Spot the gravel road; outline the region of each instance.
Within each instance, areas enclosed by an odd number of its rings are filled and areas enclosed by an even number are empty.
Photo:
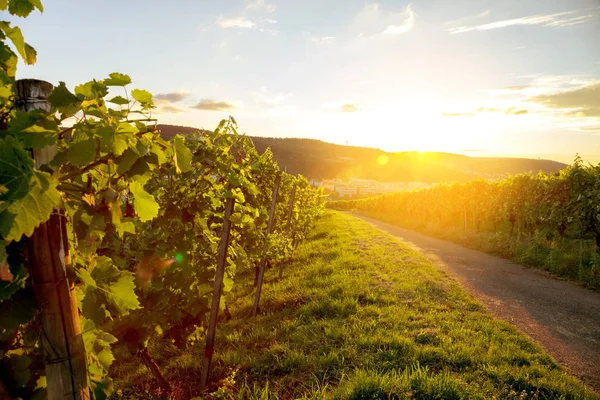
[[[363,216],[355,215],[397,238],[415,246],[437,265],[454,276],[497,317],[510,323],[522,330],[541,345],[560,363],[564,365],[575,375],[600,392],[600,293],[585,288],[575,283],[558,279],[543,271],[523,266],[501,258],[467,248]]]

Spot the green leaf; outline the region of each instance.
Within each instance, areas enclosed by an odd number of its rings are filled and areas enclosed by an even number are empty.
[[[107,400],[114,390],[114,385],[112,379],[108,377],[105,377],[101,380],[91,379],[91,386],[93,390],[94,394],[94,400]]]
[[[113,344],[119,341],[118,340],[118,339],[110,333],[101,331],[101,332],[98,333],[97,338],[97,339],[107,343],[108,344]]]
[[[186,172],[191,169],[192,153],[185,143],[185,139],[181,135],[177,135],[173,140],[174,154],[173,159],[176,169],[177,173]]]
[[[12,279],[8,281],[0,278],[0,302],[7,299],[19,290],[24,288],[27,282],[26,282],[28,275],[27,270],[21,264],[15,265],[4,260],[5,261],[0,262],[0,269],[4,268],[4,269],[8,268],[8,272],[12,275]]]
[[[117,171],[120,175],[126,173],[139,158],[139,154],[134,150],[128,148],[118,159],[114,160],[117,165]]]
[[[0,28],[6,36],[12,43],[16,49],[19,54],[27,64],[32,64],[29,62],[27,51],[26,51],[24,38],[21,31],[19,27],[11,27],[9,22],[4,21],[0,21]]]
[[[121,156],[126,150],[129,146],[130,143],[135,143],[136,137],[129,133],[125,133],[115,132],[114,128],[108,127],[102,127],[97,130],[98,135],[101,139],[101,151],[105,153],[112,153],[117,156]]]
[[[123,272],[116,282],[110,284],[108,288],[109,292],[108,298],[111,300],[118,309],[121,314],[127,314],[131,310],[140,308],[140,304],[134,290],[135,288],[134,277],[131,273]]]
[[[7,189],[6,193],[0,194],[0,201],[9,201],[19,199],[23,197],[28,193],[30,184],[30,178],[33,173],[33,160],[28,152],[23,148],[21,143],[11,136],[7,136],[3,139],[0,139],[0,168],[0,184]]]
[[[29,0],[31,4],[41,12],[45,11],[44,10],[43,6],[41,2],[41,0]]]
[[[137,182],[132,182],[130,185],[130,190],[134,197],[134,203],[135,209],[141,221],[148,221],[154,219],[158,214],[159,206],[154,197],[150,194],[146,192],[141,184]]]
[[[75,114],[79,109],[81,105],[81,102],[79,98],[69,91],[64,82],[61,81],[51,92],[48,98],[48,100],[53,107],[66,116],[70,116]]]
[[[115,228],[119,237],[123,237],[123,235],[126,231],[128,233],[135,234],[135,226],[133,222],[128,218],[123,218],[120,224],[116,225]]]
[[[29,183],[29,190],[25,196],[11,203],[6,210],[0,212],[0,234],[6,241],[19,240],[22,235],[31,236],[34,230],[39,224],[48,220],[54,207],[59,205],[60,195],[56,188],[58,182],[47,173],[36,171]]]
[[[110,102],[119,105],[124,105],[129,104],[129,101],[123,97],[121,96],[116,96],[109,100],[108,101]]]
[[[26,128],[19,132],[15,135],[23,144],[24,147],[31,149],[37,149],[56,144],[58,135],[56,130],[49,129],[42,126],[37,125],[33,125]]]
[[[132,97],[139,102],[143,104],[149,103],[152,102],[152,95],[149,91],[139,89],[135,89],[131,91],[131,93]]]
[[[94,288],[97,286],[96,282],[91,275],[89,271],[84,268],[80,268],[76,270],[76,274],[78,278],[79,278],[81,282],[90,288]]]
[[[81,96],[87,100],[96,100],[102,98],[108,94],[108,89],[103,83],[93,80],[75,87],[75,94]]]
[[[100,285],[109,285],[111,281],[117,279],[120,275],[120,271],[116,267],[110,258],[105,256],[100,256],[96,258],[96,263],[91,273],[91,275],[96,282]]]
[[[109,78],[104,80],[104,84],[108,86],[124,86],[131,83],[131,79],[128,75],[116,72],[109,74]]]
[[[67,158],[73,165],[81,167],[85,166],[89,164],[95,160],[96,156],[96,141],[93,139],[85,140],[71,144],[67,151]]]
[[[25,17],[29,15],[33,11],[34,7],[31,1],[27,0],[8,0],[8,9],[10,14],[15,15],[19,17]]]
[[[26,43],[24,45],[24,54],[23,58],[26,64],[32,65],[36,63],[37,59],[37,51],[30,45]]]
[[[115,359],[111,351],[110,350],[105,348],[97,355],[98,360],[106,370],[107,370]]]

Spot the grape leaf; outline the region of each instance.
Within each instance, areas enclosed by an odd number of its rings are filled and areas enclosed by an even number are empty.
[[[173,158],[177,173],[187,172],[191,169],[192,153],[185,143],[185,139],[181,135],[177,135],[173,140],[174,153]]]
[[[49,95],[48,100],[50,104],[65,116],[70,116],[75,114],[78,110],[81,104],[80,99],[75,95],[69,91],[64,82],[60,81],[58,86],[53,89]]]
[[[96,100],[103,97],[107,95],[108,91],[107,87],[103,83],[93,80],[83,84],[81,84],[75,87],[75,94],[80,96],[87,100]]]
[[[132,166],[139,158],[139,154],[134,150],[128,148],[115,162],[117,165],[117,171],[119,174],[123,174],[129,170]],[[119,136],[124,136],[122,135],[116,135]]]
[[[89,140],[85,140],[71,144],[68,150],[67,154],[67,158],[73,165],[81,167],[87,165],[96,159],[96,141],[92,139],[87,139]]]
[[[23,234],[30,237],[34,230],[39,224],[48,220],[54,207],[59,205],[60,195],[56,188],[58,182],[48,174],[44,172],[37,171],[32,176],[29,183],[29,191],[24,197],[12,202],[5,211],[0,212],[0,234],[6,241],[19,240]]]
[[[81,282],[90,288],[94,288],[97,286],[96,282],[92,276],[91,275],[89,271],[84,268],[80,268],[76,270],[76,274],[78,278],[79,278]]]
[[[24,38],[21,31],[19,27],[11,27],[9,23],[4,21],[0,21],[0,28],[11,41],[15,47],[17,51],[21,56],[23,60],[26,64],[34,64],[36,60],[36,54],[34,49],[30,46],[25,43]]]
[[[0,185],[4,186],[8,190],[4,193],[0,193],[0,201],[9,201],[19,199],[25,196],[29,190],[29,184],[30,178],[33,173],[33,160],[29,154],[15,138],[7,135],[4,139],[0,139]]]
[[[150,194],[146,192],[141,184],[137,182],[132,182],[130,185],[130,190],[134,197],[134,203],[135,209],[141,221],[148,221],[154,219],[158,214],[159,206],[154,197]]]
[[[128,75],[116,72],[109,74],[109,78],[108,78],[104,80],[104,84],[108,86],[124,86],[131,83],[131,79]]]
[[[152,95],[149,91],[139,89],[135,89],[131,91],[131,93],[132,97],[139,102],[143,104],[152,102]]]
[[[110,350],[105,348],[99,353],[97,355],[98,360],[106,370],[107,370],[115,359],[111,351]]]
[[[40,0],[8,0],[8,9],[10,14],[15,15],[19,17],[26,17],[32,12],[34,8],[38,8],[42,13],[43,7]]]
[[[124,105],[129,104],[129,101],[123,97],[121,96],[116,96],[109,100],[108,101],[110,102],[119,105]]]
[[[25,42],[24,47],[24,51],[25,55],[23,58],[26,63],[32,65],[36,63],[37,59],[37,51],[32,46]]]
[[[126,232],[128,233],[135,234],[135,226],[133,222],[132,222],[130,218],[123,218],[119,224],[115,226],[118,235],[122,238],[124,233]]]
[[[109,293],[107,296],[115,305],[121,314],[127,314],[131,310],[140,308],[140,304],[134,290],[135,289],[134,276],[130,273],[126,272],[122,272],[120,278],[115,282],[110,284],[108,288]]]

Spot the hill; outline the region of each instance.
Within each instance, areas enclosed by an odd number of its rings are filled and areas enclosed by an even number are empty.
[[[414,181],[431,183],[436,182],[466,181],[477,177],[490,178],[497,178],[510,174],[525,172],[535,172],[555,173],[568,165],[555,161],[523,158],[473,157],[457,154],[434,152],[400,152],[390,153],[379,149],[338,145],[313,139],[255,137],[251,137],[260,154],[270,147],[277,162],[290,173],[299,173],[312,179],[351,178],[372,179],[387,182]],[[198,129],[188,127],[168,125],[158,125],[163,137],[168,140],[178,133],[185,135]]]

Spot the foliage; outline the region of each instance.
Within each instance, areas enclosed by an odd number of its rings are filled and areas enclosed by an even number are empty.
[[[585,165],[578,156],[572,165],[554,174],[520,174],[496,181],[475,180],[463,183],[437,185],[430,188],[407,192],[401,192],[358,200],[342,200],[328,203],[329,208],[379,214],[398,223],[416,228],[433,227],[437,230],[472,232],[475,237],[501,237],[507,248],[512,242],[516,247],[528,242],[540,243],[543,247],[554,248],[571,242],[571,248],[578,241],[592,240],[596,252],[600,252],[600,165]],[[575,271],[567,272],[556,271],[584,281],[600,289],[600,270],[591,255],[587,265],[580,265]]]
[[[322,217],[297,251],[285,279],[273,282],[263,293],[262,311],[258,318],[250,318],[248,311],[254,298],[245,287],[254,279],[251,274],[241,274],[228,300],[232,319],[220,325],[217,340],[219,350],[213,361],[216,390],[207,399],[507,399],[599,399],[598,395],[560,367],[540,346],[509,324],[495,318],[454,279],[442,271],[417,250],[363,221],[346,214],[329,211]],[[152,339],[149,346],[164,363],[165,375],[174,381],[174,400],[194,398],[201,395],[196,382],[188,377],[197,376],[202,358],[202,347],[182,349]],[[149,384],[148,374],[133,361],[121,358],[112,372],[122,399],[152,399],[155,391],[143,389]],[[278,272],[271,270],[265,275],[268,281],[274,280]]]
[[[119,340],[127,340],[134,350],[144,348],[149,336],[159,334],[186,344],[203,338],[204,319],[211,296],[225,199],[234,197],[236,201],[225,285],[225,293],[231,290],[236,271],[256,262],[267,239],[264,234],[274,176],[280,172],[269,151],[259,156],[249,138],[237,134],[235,121],[231,118],[222,122],[213,133],[199,132],[188,138],[177,136],[170,141],[163,140],[152,116],[153,102],[151,92],[130,88],[130,76],[115,72],[102,80],[93,80],[77,86],[72,91],[62,81],[49,94],[50,110],[21,111],[12,93],[18,53],[26,63],[35,63],[35,50],[25,43],[19,29],[0,21],[0,111],[3,115],[0,139],[0,237],[4,243],[0,257],[0,368],[2,375],[0,387],[13,397],[43,396],[45,384],[40,336],[39,310],[28,275],[34,266],[28,256],[28,239],[39,225],[46,222],[52,213],[65,212],[70,255],[66,266],[69,279],[76,287],[77,301],[90,381],[96,395],[102,398],[112,385],[106,374],[115,357],[110,348]],[[312,221],[323,207],[321,193],[306,187],[306,210],[295,215],[292,224],[294,237],[304,237]],[[34,8],[43,9],[37,0],[11,0],[0,3],[0,8],[18,16],[27,16]],[[36,156],[38,149],[56,148],[56,154],[41,166]],[[285,257],[287,246],[271,244],[273,257]],[[281,232],[285,220],[280,218],[277,232]],[[287,181],[306,181],[289,175]],[[16,53],[6,44],[9,39]]]

